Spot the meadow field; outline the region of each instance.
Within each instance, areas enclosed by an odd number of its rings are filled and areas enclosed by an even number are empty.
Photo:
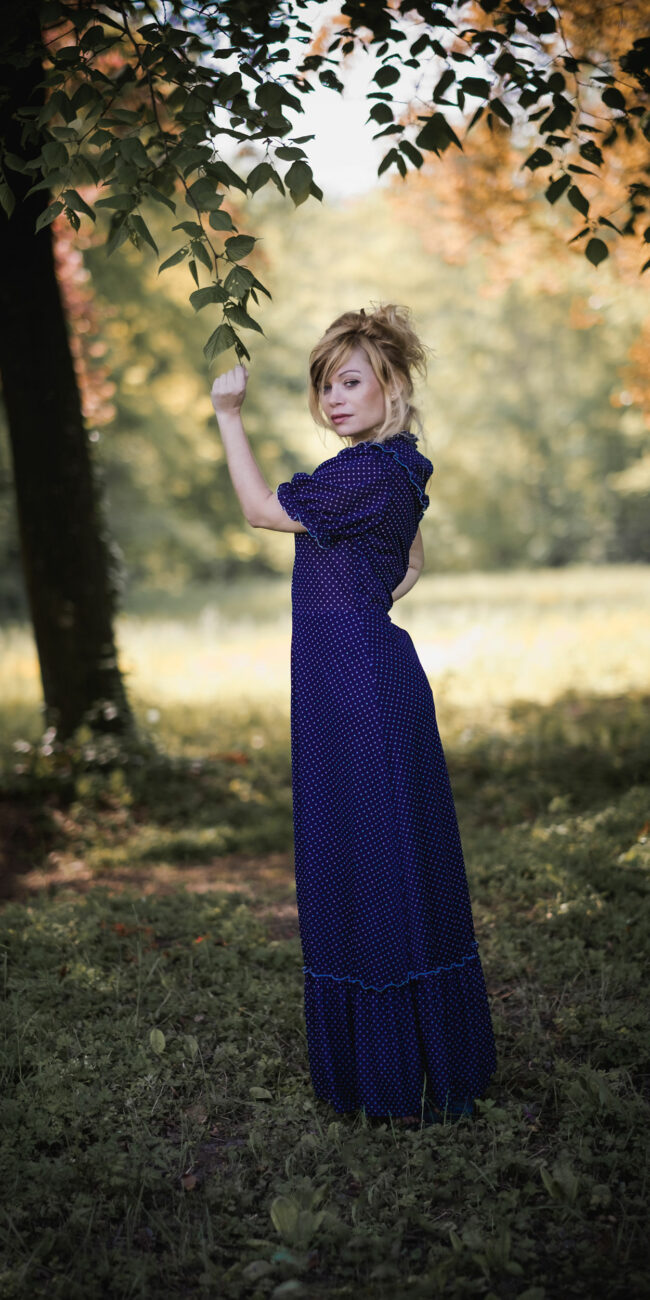
[[[133,599],[118,620],[118,640],[141,737],[127,746],[83,732],[63,748],[42,732],[37,660],[28,628],[14,623],[0,631],[0,756],[2,1053],[0,1099],[3,1132],[0,1291],[5,1300],[216,1297],[237,1300],[480,1296],[488,1300],[650,1297],[647,1245],[649,1069],[647,968],[650,954],[650,565],[424,576],[390,616],[410,633],[431,682],[456,803],[497,1040],[498,1070],[473,1117],[412,1130],[334,1111],[315,1097],[309,1079],[302,1006],[302,963],[293,880],[289,706],[290,595],[287,579],[209,590],[188,588],[162,605]]]

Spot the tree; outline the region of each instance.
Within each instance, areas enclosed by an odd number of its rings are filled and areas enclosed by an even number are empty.
[[[43,222],[48,197],[46,187],[28,193],[30,170],[15,174],[16,203],[4,221],[0,241],[0,362],[11,443],[23,568],[42,674],[47,724],[68,735],[86,715],[98,730],[130,731],[132,720],[118,667],[112,624],[116,593],[114,566],[104,530],[98,488],[93,473],[62,302],[55,271],[50,227]],[[7,42],[2,53],[2,83],[5,89],[0,109],[0,128],[5,147],[10,153],[19,150],[26,169],[39,146],[23,140],[15,109],[28,104],[35,113],[44,102],[41,57],[38,6],[27,2],[12,13],[13,46]]]
[[[108,212],[107,254],[126,241],[159,252],[140,208],[149,199],[174,214],[180,196],[191,217],[173,223],[183,242],[158,270],[186,260],[194,287],[189,298],[196,310],[217,306],[218,322],[203,347],[208,363],[233,346],[239,357],[249,356],[240,331],[261,329],[251,312],[266,288],[244,262],[257,238],[236,228],[222,201],[231,186],[245,194],[271,183],[297,205],[321,195],[292,122],[315,77],[337,93],[345,59],[357,49],[374,53],[381,63],[374,74],[370,117],[391,144],[378,170],[420,168],[425,155],[465,148],[457,133],[465,121],[465,138],[484,112],[489,126],[498,121],[522,136],[529,171],[549,169],[548,202],[564,198],[584,218],[585,255],[596,266],[607,256],[610,233],[649,241],[647,166],[628,184],[624,221],[593,211],[580,177],[591,175],[626,141],[650,138],[650,40],[643,34],[621,49],[573,53],[567,42],[564,20],[583,0],[543,8],[517,0],[479,0],[471,6],[408,0],[387,8],[376,0],[346,0],[327,52],[312,48],[313,31],[304,18],[308,0],[265,5],[257,0],[165,0],[23,0],[5,16],[0,54],[6,90],[2,99],[0,201],[4,209],[3,328],[0,361],[11,433],[24,564],[42,670],[47,711],[63,734],[93,711],[101,724],[124,730],[131,720],[117,665],[112,631],[113,579],[52,260],[49,226],[63,212],[73,229]],[[252,147],[260,157],[244,179],[219,153],[232,141]],[[395,97],[408,71],[419,73],[418,104],[395,120]],[[37,362],[42,368],[48,340],[47,385],[31,383],[33,319],[42,329]],[[542,141],[529,153],[530,130]],[[302,63],[296,63],[301,44],[309,47]]]

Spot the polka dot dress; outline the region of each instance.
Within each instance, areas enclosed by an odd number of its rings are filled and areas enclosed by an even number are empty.
[[[363,1108],[370,1115],[418,1115],[423,1099],[435,1106],[458,1106],[482,1094],[495,1068],[495,1048],[487,996],[475,935],[459,831],[431,688],[409,634],[391,621],[392,592],[404,577],[418,524],[430,502],[424,491],[434,465],[419,452],[414,434],[403,432],[382,443],[364,442],[345,448],[310,473],[298,472],[276,489],[283,509],[309,531],[296,533],[292,591],[291,690],[291,747],[297,903],[303,960],[305,1019],[310,1070],[315,1093],[341,1113]]]

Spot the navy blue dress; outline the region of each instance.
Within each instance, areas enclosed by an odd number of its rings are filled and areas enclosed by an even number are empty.
[[[291,689],[291,749],[297,904],[303,958],[305,1023],[311,1077],[315,1094],[342,1113],[364,1108],[368,1115],[419,1114],[422,1099],[440,1107],[457,1105],[482,1094],[495,1068],[495,1048],[489,1006],[476,939],[455,806],[438,729],[432,691],[409,634],[391,621],[392,592],[406,574],[410,548],[429,500],[424,490],[434,465],[418,451],[416,436],[404,431],[381,444],[368,441],[344,448],[310,473],[299,471],[276,489],[283,509],[309,531],[296,533],[292,591]]]

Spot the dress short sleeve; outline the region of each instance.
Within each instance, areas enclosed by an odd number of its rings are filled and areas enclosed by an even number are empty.
[[[277,495],[283,508],[290,517],[302,523],[321,547],[331,546],[336,541],[361,535],[381,523],[396,503],[396,485],[401,479],[401,472],[391,457],[374,454],[367,448],[359,455],[360,448],[347,449],[324,462],[311,473],[297,471],[290,480],[278,484]]]

